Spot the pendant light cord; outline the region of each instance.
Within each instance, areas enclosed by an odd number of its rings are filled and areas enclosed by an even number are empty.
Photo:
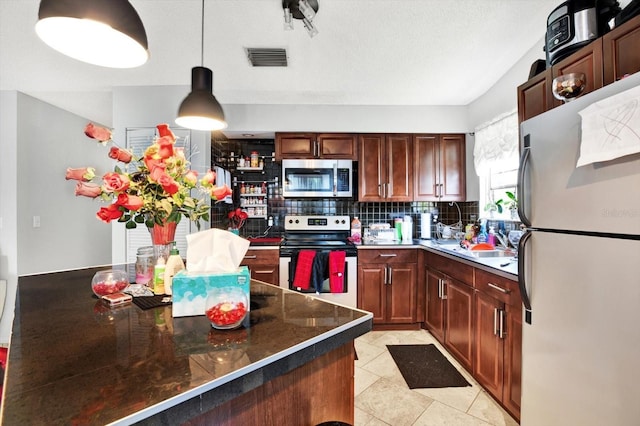
[[[204,42],[204,0],[202,0],[202,4],[201,23],[201,65],[203,68],[203,62]]]

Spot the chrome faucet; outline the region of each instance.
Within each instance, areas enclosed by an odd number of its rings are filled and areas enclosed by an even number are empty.
[[[500,229],[495,235],[496,238],[505,249],[509,249],[509,245],[507,241],[506,242],[506,237],[502,232]]]

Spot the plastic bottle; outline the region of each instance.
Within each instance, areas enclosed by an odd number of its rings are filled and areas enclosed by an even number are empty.
[[[494,227],[490,225],[490,229],[488,235],[487,242],[494,247],[495,247],[495,234]]]
[[[172,280],[174,275],[179,271],[185,269],[184,263],[180,255],[175,242],[172,242],[173,245],[170,252],[170,256],[168,258],[165,266],[164,279],[164,294],[171,295],[172,293]]]
[[[477,242],[479,243],[483,243],[487,242],[488,237],[486,229],[486,220],[482,219],[480,227],[480,231],[477,238]]]
[[[354,217],[351,223],[351,236],[352,238],[355,243],[359,243],[361,240],[361,223],[358,218],[359,217]]]
[[[165,261],[163,257],[159,257],[156,264],[154,268],[154,272],[153,289],[154,294],[165,294],[164,276],[165,272]]]

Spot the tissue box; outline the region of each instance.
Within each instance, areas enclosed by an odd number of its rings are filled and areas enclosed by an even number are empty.
[[[250,273],[247,266],[240,266],[236,272],[223,272],[217,273],[180,271],[173,277],[172,286],[172,317],[179,317],[205,315],[205,304],[208,294],[212,289],[230,286],[236,286],[241,288],[245,292],[248,302],[250,299]]]

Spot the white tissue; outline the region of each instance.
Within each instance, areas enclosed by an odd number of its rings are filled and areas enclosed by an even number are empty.
[[[215,229],[207,230],[187,235],[187,258],[186,269],[190,272],[233,272],[238,269],[250,245],[249,241],[225,230]]]

